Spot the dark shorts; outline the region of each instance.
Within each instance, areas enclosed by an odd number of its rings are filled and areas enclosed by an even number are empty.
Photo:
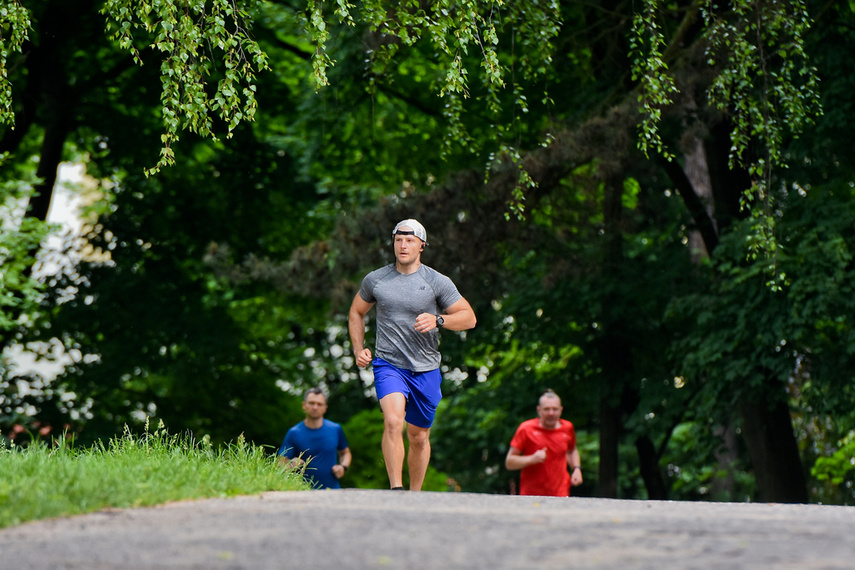
[[[406,406],[405,419],[408,423],[421,428],[430,428],[433,422],[437,407],[442,397],[441,388],[442,375],[438,369],[420,373],[400,369],[376,356],[372,362],[373,367],[375,388],[378,400],[392,393],[403,393],[406,399]]]

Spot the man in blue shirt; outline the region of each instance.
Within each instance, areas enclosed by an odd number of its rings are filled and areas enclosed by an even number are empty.
[[[310,388],[304,395],[302,407],[307,417],[288,431],[278,452],[280,464],[296,468],[306,463],[304,475],[316,488],[340,488],[339,480],[349,468],[352,457],[343,429],[340,425],[324,418],[327,408],[326,398],[321,388]]]

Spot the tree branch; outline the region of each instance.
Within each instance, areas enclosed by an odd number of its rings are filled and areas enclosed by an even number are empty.
[[[663,157],[659,157],[658,161],[661,167],[666,171],[686,205],[695,224],[702,237],[705,246],[708,252],[714,251],[718,242],[718,235],[714,223],[701,199],[700,199],[682,168],[674,161],[668,161]]]

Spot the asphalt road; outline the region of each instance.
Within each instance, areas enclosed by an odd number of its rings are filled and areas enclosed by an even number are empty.
[[[855,508],[812,505],[632,501],[580,498],[567,499],[459,493],[420,493],[349,489],[340,491],[276,492],[257,496],[182,502],[151,508],[103,511],[83,516],[35,522],[0,531],[0,569],[225,568],[363,569],[369,568],[434,569],[463,568],[728,568],[855,568]]]

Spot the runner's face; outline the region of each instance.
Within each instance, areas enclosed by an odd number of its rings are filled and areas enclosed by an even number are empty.
[[[418,260],[420,256],[422,245],[422,240],[413,235],[395,235],[394,248],[396,259],[399,264],[408,265]],[[405,226],[400,229],[409,231],[411,229]]]
[[[323,418],[327,408],[326,400],[324,396],[320,394],[309,394],[303,404],[303,409],[309,419],[319,419]]]
[[[548,429],[553,429],[558,425],[563,408],[560,403],[560,399],[553,397],[542,397],[538,406],[537,410],[541,426]]]

